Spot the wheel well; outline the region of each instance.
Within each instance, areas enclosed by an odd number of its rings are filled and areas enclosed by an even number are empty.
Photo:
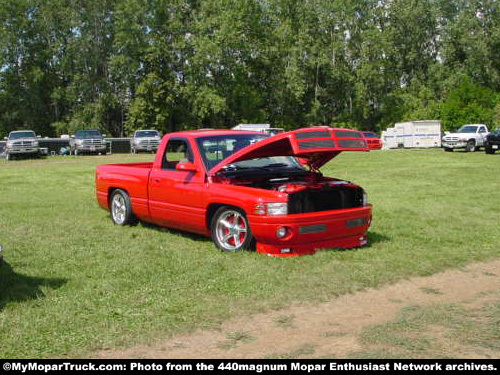
[[[129,195],[127,191],[124,189],[117,187],[109,187],[108,190],[107,196],[108,208],[110,205],[110,200],[112,195],[114,191],[119,189],[123,191]]]
[[[246,216],[246,211],[241,208],[237,206],[229,204],[217,203],[212,203],[207,207],[206,214],[206,227],[209,231],[210,230],[211,222],[214,215],[219,208],[225,206],[235,208],[242,211]]]

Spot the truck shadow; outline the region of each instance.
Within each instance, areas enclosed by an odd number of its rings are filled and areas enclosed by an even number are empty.
[[[28,276],[16,273],[13,269],[11,265],[4,260],[0,260],[0,313],[4,309],[7,304],[14,302],[21,302],[40,299],[45,297],[42,288],[45,287],[53,289],[58,289],[67,283],[67,279],[59,278],[48,278]]]
[[[210,237],[205,236],[193,233],[175,229],[171,228],[164,227],[154,224],[146,222],[140,221],[139,224],[142,227],[157,231],[159,232],[170,233],[177,235],[197,241],[203,241],[203,242],[207,241],[211,241]]]
[[[382,234],[376,232],[368,231],[368,246],[371,246],[372,244],[388,242],[392,240],[392,238]]]

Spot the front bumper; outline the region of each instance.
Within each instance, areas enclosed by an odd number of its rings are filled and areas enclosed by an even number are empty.
[[[33,147],[26,147],[24,148],[7,148],[5,152],[11,155],[31,154],[36,154],[40,153],[39,148]]]
[[[445,148],[458,149],[462,148],[466,148],[467,144],[467,142],[453,141],[443,141],[442,143],[442,147]]]
[[[76,146],[75,149],[76,150],[79,152],[102,152],[106,151],[106,146],[104,145],[102,146]]]
[[[155,151],[158,149],[158,145],[148,145],[136,144],[131,147],[137,151]]]
[[[372,220],[371,205],[358,208],[279,216],[262,216],[252,215],[248,217],[251,230],[256,242],[256,251],[273,256],[294,256],[312,254],[318,249],[337,248],[352,248],[367,245],[367,232]],[[275,235],[279,227],[286,227],[287,234],[284,238],[280,239]]]
[[[495,148],[495,149],[499,149],[500,147],[500,140],[488,140],[485,142],[485,146],[489,146]]]

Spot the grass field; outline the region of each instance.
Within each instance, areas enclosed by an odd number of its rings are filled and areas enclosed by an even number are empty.
[[[444,269],[460,267],[470,262],[500,257],[498,242],[499,227],[498,188],[500,184],[500,155],[461,152],[447,153],[437,150],[398,150],[363,153],[343,153],[322,170],[327,175],[354,181],[364,187],[373,206],[373,223],[369,233],[370,246],[348,251],[329,250],[298,258],[271,258],[255,253],[222,253],[206,238],[146,225],[121,228],[112,224],[107,213],[97,207],[94,195],[93,176],[95,165],[106,163],[151,160],[151,155],[122,155],[87,157],[52,157],[44,160],[0,161],[0,243],[5,248],[4,263],[0,268],[0,358],[83,357],[103,348],[121,347],[200,328],[214,328],[225,319],[281,307],[293,301],[324,301],[336,296],[418,275],[429,275]]]

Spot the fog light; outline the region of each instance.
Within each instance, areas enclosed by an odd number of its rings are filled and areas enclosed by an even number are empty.
[[[287,231],[288,232],[286,227],[279,227],[276,231],[276,236],[279,238],[283,238],[287,235]]]

